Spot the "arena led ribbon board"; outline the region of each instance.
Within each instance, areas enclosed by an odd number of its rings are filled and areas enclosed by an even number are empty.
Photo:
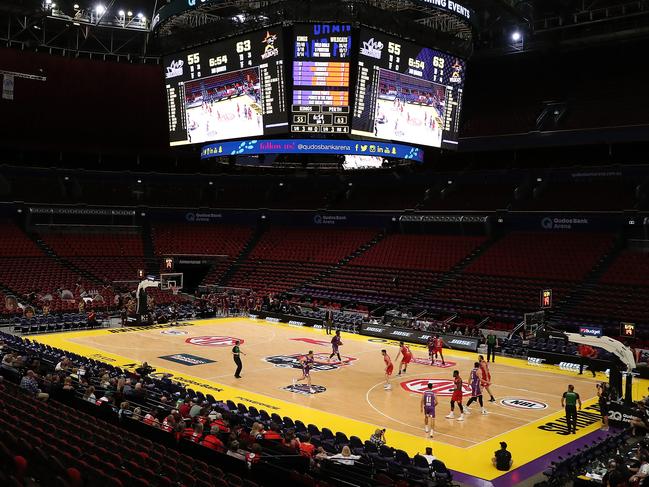
[[[224,156],[275,154],[323,154],[344,155],[379,156],[386,158],[412,160],[418,162],[423,162],[423,150],[413,146],[398,144],[361,140],[302,139],[276,139],[272,140],[250,140],[216,143],[204,146],[201,151],[201,159]]]

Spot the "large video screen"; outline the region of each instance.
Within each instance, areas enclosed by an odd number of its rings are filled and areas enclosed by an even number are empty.
[[[358,69],[352,125],[352,134],[443,148],[456,148],[465,68],[464,61],[452,55],[421,46],[378,32],[362,28],[360,33]]]
[[[299,24],[294,27],[293,89],[293,97],[291,109],[291,131],[295,133],[333,133],[344,134],[349,133],[349,123],[350,106],[349,97],[351,42],[351,26],[346,24]]]
[[[189,144],[283,133],[288,131],[288,119],[286,105],[283,42],[281,27],[265,30],[237,37],[164,58],[170,137],[171,145]]]

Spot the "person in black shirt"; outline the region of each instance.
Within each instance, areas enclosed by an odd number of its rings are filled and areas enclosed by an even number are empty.
[[[501,449],[494,453],[494,458],[492,458],[492,462],[496,469],[503,471],[509,471],[512,465],[512,458],[511,453],[507,450],[507,446],[506,442],[500,442]]]
[[[328,309],[325,314],[325,324],[326,334],[329,335],[331,334],[333,322],[333,311],[330,309]]]
[[[241,341],[237,340],[234,347],[232,348],[232,352],[234,361],[237,366],[234,376],[236,378],[241,378],[240,374],[242,369],[242,364],[240,356],[241,354],[245,355],[245,353],[241,351],[239,346]]]
[[[608,384],[604,382],[600,383],[602,384],[597,384],[597,389],[598,401],[603,425],[601,429],[608,432],[609,428],[608,422],[610,394]]]

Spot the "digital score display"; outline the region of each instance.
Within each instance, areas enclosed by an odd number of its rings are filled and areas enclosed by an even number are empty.
[[[264,30],[212,44],[164,58],[165,79],[171,145],[178,145],[283,133],[288,131],[288,124],[282,29],[277,27]]]
[[[465,62],[455,56],[408,42],[379,32],[361,28],[358,58],[358,76],[355,89],[355,103],[352,120],[352,134],[383,139],[447,148],[456,148],[465,71]]]
[[[350,117],[349,87],[350,81],[351,26],[343,24],[299,24],[294,27],[293,94],[291,109],[291,133],[317,133],[344,134],[349,133]]]

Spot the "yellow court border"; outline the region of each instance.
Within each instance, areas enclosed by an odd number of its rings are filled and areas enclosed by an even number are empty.
[[[498,449],[500,441],[506,441],[515,461],[515,469],[598,429],[600,425],[596,422],[578,430],[577,435],[561,435],[538,428],[565,416],[561,410],[532,422],[503,433],[488,440],[466,447],[460,447],[398,431],[390,431],[389,445],[405,451],[411,456],[424,451],[426,446],[432,446],[435,455],[443,461],[450,469],[485,480],[492,480],[508,472],[498,472],[491,464],[492,453]],[[246,390],[210,381],[173,370],[155,363],[156,371],[173,374],[173,379],[185,384],[195,390],[214,395],[219,401],[228,399],[300,420],[307,424],[312,423],[321,428],[326,427],[334,431],[342,431],[349,435],[355,435],[363,439],[369,437],[379,425],[372,424]],[[36,342],[109,363],[118,367],[134,363],[133,359],[96,348],[70,341],[75,338],[112,335],[111,329],[104,328],[93,330],[52,333],[25,337]],[[238,317],[197,320],[187,323],[150,327],[135,327],[124,332],[139,332],[157,329],[210,326],[236,322],[240,325],[242,320],[259,325],[281,327],[287,327],[291,325]],[[555,366],[530,365],[524,360],[498,356],[499,363],[522,369],[537,370],[541,367],[545,372],[574,377],[574,372],[562,370]],[[446,349],[445,356],[463,358],[475,357],[475,353]],[[371,337],[345,333],[345,338],[362,341],[377,340]],[[304,326],[300,331],[322,336],[323,331]],[[597,403],[596,398],[584,401],[584,410]],[[426,348],[422,345],[412,345],[412,348]]]

